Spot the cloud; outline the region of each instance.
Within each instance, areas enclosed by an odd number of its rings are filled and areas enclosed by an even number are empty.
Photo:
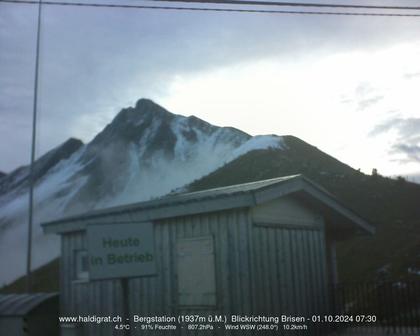
[[[358,111],[363,111],[383,100],[386,97],[383,95],[378,93],[379,90],[372,85],[373,84],[368,82],[363,81],[355,88],[353,102],[357,103],[356,107]]]
[[[285,64],[297,61],[318,59],[335,53],[356,50],[370,51],[397,43],[417,41],[420,22],[413,20],[399,21],[380,18],[335,17],[259,15],[253,14],[176,12],[172,11],[129,10],[44,6],[41,47],[39,126],[39,152],[43,152],[72,136],[88,141],[113,118],[121,108],[134,103],[139,97],[148,97],[161,102],[176,79],[245,63],[268,59],[274,59]],[[32,96],[36,17],[36,6],[12,4],[0,4],[0,103],[2,123],[0,127],[0,143],[13,144],[13,154],[0,146],[0,169],[9,170],[15,167],[19,161],[26,162],[29,155],[21,140],[11,134],[10,129],[18,129],[23,134],[30,133],[31,123],[30,115]],[[361,98],[359,109],[365,109],[382,99],[377,94]]]
[[[362,99],[358,101],[358,110],[361,111],[362,111],[374,105],[384,99],[384,96],[382,95],[379,95],[371,97],[364,99]]]
[[[369,135],[372,137],[377,136],[392,131],[396,132],[397,136],[391,148],[390,153],[395,154],[400,154],[404,158],[396,160],[403,163],[412,162],[416,162],[420,163],[420,118],[392,118],[374,127]]]
[[[0,169],[7,171],[20,165],[25,164],[29,161],[30,153],[30,133],[32,110],[34,67],[34,33],[35,13],[31,7],[23,7],[20,11],[16,11],[14,7],[0,4],[0,110]]]
[[[406,159],[400,161],[403,162],[416,162],[420,163],[420,145],[409,145],[401,143],[399,144],[395,144],[392,148],[392,150],[396,153],[400,153],[405,154],[406,158]]]
[[[374,87],[371,83],[364,81],[356,86],[351,94],[344,94],[340,96],[341,100],[339,101],[343,104],[354,104],[357,111],[364,111],[385,99],[385,97],[383,94],[379,94],[379,89]]]
[[[369,136],[373,137],[387,132],[391,130],[391,129],[398,128],[402,121],[402,119],[398,118],[392,118],[382,123],[377,125],[370,131]]]
[[[420,77],[420,72],[414,72],[412,73],[408,73],[404,74],[404,78],[408,79],[412,79],[415,78]]]

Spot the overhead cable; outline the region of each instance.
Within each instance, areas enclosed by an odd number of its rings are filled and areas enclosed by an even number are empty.
[[[376,12],[346,12],[324,11],[310,11],[288,10],[266,10],[262,9],[234,8],[197,7],[173,6],[158,6],[140,5],[122,4],[100,3],[75,2],[55,1],[43,1],[42,4],[48,6],[58,6],[81,7],[111,8],[132,9],[170,10],[177,11],[196,11],[219,12],[248,13],[278,14],[311,15],[325,15],[348,16],[365,16],[388,17],[420,17],[420,14],[400,13],[396,13],[384,12],[380,13]],[[38,4],[39,2],[35,0],[0,0],[0,3],[29,4]]]

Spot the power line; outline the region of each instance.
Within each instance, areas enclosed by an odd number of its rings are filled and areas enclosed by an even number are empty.
[[[251,13],[280,14],[316,15],[326,15],[349,16],[365,16],[388,17],[420,17],[420,14],[396,13],[359,12],[338,12],[316,11],[279,10],[246,9],[226,8],[200,7],[156,6],[140,5],[118,4],[94,3],[67,2],[61,1],[43,1],[42,4],[52,6],[62,6],[85,7],[110,8],[133,9],[171,10],[178,11],[196,11],[219,12]],[[0,0],[0,3],[29,4],[38,4],[38,1],[32,0]]]
[[[270,1],[240,0],[147,0],[154,2],[166,2],[175,3],[179,2],[186,3],[224,4],[243,5],[252,5],[275,6],[290,7],[333,8],[362,9],[399,10],[420,10],[420,6],[390,6],[368,5],[361,5],[337,4],[315,3],[287,2]]]

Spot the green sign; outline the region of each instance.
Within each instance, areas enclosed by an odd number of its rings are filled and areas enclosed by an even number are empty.
[[[114,224],[98,225],[88,225],[87,230],[89,277],[92,280],[115,278],[135,277],[156,274],[156,269],[154,243],[153,224],[148,222],[146,223]]]

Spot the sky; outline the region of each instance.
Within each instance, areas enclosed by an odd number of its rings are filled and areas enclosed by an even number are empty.
[[[188,11],[139,10],[44,6],[42,19],[39,86],[37,157],[72,136],[88,142],[109,123],[122,108],[134,105],[139,98],[149,98],[176,114],[194,115],[218,126],[232,126],[253,135],[262,134],[295,135],[355,168],[369,174],[375,168],[384,175],[420,176],[420,61],[420,18],[361,17],[192,12]],[[37,7],[32,5],[0,3],[0,171],[9,172],[21,165],[29,164],[33,94]],[[368,4],[420,6],[420,0],[401,1],[379,0],[362,2]],[[129,3],[150,4],[145,1],[133,0]],[[345,3],[331,0],[327,3]],[[362,1],[344,1],[356,4]]]

